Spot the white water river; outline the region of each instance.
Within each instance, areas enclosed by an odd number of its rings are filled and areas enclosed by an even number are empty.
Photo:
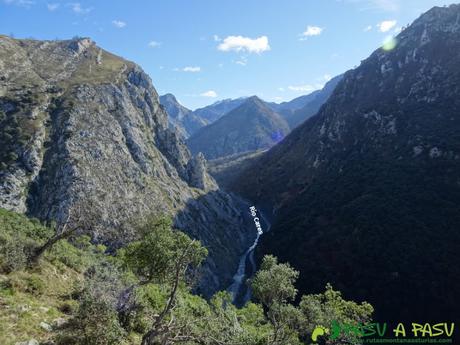
[[[254,222],[253,226],[257,233],[256,237],[253,243],[241,257],[239,263],[237,271],[233,277],[233,281],[227,290],[231,293],[234,305],[243,305],[251,299],[251,292],[250,288],[246,283],[247,279],[251,278],[255,273],[257,269],[254,256],[254,251],[258,244],[261,235],[265,232],[269,231],[270,227],[270,223],[266,219],[255,207],[251,207],[250,209]],[[262,220],[266,229],[263,230]]]

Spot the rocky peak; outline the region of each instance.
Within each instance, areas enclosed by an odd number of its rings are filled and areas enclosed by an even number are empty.
[[[242,104],[255,108],[263,108],[270,109],[263,100],[261,100],[258,96],[254,95],[246,99],[244,103]]]
[[[69,41],[68,47],[72,50],[78,54],[80,54],[90,47],[90,46],[94,46],[96,44],[89,38],[76,38]]]
[[[452,5],[441,7],[434,7],[425,13],[421,16],[411,25],[411,29],[415,30],[421,26],[429,31],[434,32],[442,32],[447,33],[460,32],[460,4],[450,4]]]
[[[217,185],[213,178],[207,173],[207,163],[204,155],[200,152],[191,160],[188,165],[190,185],[197,188],[205,190],[213,190],[217,189]]]

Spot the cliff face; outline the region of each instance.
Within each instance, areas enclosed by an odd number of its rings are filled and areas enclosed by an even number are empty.
[[[317,292],[329,281],[352,299],[365,299],[373,304],[379,316],[389,318],[398,315],[399,319],[434,318],[458,318],[459,282],[459,260],[455,250],[460,246],[459,228],[460,224],[460,68],[460,4],[444,8],[436,7],[424,14],[400,34],[392,44],[377,50],[357,68],[348,72],[319,112],[296,129],[243,173],[233,187],[258,204],[274,210],[271,231],[262,238],[261,248],[264,253],[272,253],[289,262],[301,271],[300,288],[303,292]]]
[[[88,39],[57,41],[16,40],[0,35],[0,159],[0,207],[25,213],[44,220],[64,221],[76,205],[90,205],[94,221],[90,229],[94,239],[114,245],[132,238],[131,223],[151,214],[168,213],[175,217],[176,226],[204,242],[211,252],[205,268],[203,284],[205,293],[224,287],[230,279],[237,265],[239,255],[245,250],[250,236],[245,233],[241,204],[219,190],[214,180],[207,174],[203,157],[193,159],[178,134],[168,129],[168,120],[149,77],[136,65],[103,50]]]

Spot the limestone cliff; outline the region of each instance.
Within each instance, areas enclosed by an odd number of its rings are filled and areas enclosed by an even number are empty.
[[[202,156],[193,159],[179,135],[169,129],[167,115],[159,103],[158,95],[149,78],[138,65],[106,52],[88,38],[59,41],[18,40],[0,35],[0,207],[25,213],[43,220],[63,221],[76,204],[90,204],[95,218],[91,231],[94,240],[104,242],[115,246],[132,238],[132,222],[151,214],[168,213],[175,217],[176,226],[202,241],[210,251],[203,278],[204,294],[226,286],[236,268],[239,255],[245,250],[250,236],[245,233],[243,209],[239,201],[219,190],[217,184],[207,173]]]

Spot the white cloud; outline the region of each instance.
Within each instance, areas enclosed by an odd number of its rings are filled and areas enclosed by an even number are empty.
[[[314,84],[316,85],[308,84],[304,84],[302,85],[294,85],[288,86],[288,89],[292,91],[299,92],[311,92],[322,88],[323,86],[323,84]]]
[[[209,90],[209,91],[204,92],[199,95],[203,97],[215,98],[217,97],[217,93],[213,90]]]
[[[238,52],[242,51],[246,51],[250,53],[261,53],[270,50],[270,48],[267,36],[263,36],[253,39],[248,37],[238,36],[227,36],[218,46],[218,50],[227,52],[228,51],[234,51]]]
[[[3,2],[8,5],[14,5],[28,8],[36,3],[34,2],[36,1],[28,0],[4,0]]]
[[[241,57],[241,58],[233,62],[237,64],[238,64],[242,66],[246,66],[247,64],[247,58],[244,56]]]
[[[378,29],[379,27],[380,32],[387,32],[392,29],[392,28],[396,26],[397,22],[396,20],[385,20],[387,21],[383,21],[378,24],[377,25]]]
[[[365,32],[367,32],[372,30],[372,26],[370,25],[369,25],[362,30]]]
[[[217,42],[219,42],[223,40],[217,35],[213,35],[213,40]]]
[[[322,77],[325,82],[327,82],[331,80],[332,78],[333,77],[329,74],[324,74],[323,77]]]
[[[300,35],[302,36],[301,40],[305,40],[307,37],[316,36],[320,35],[324,29],[320,27],[316,26],[311,26],[309,25],[305,31]]]
[[[70,3],[69,6],[71,6],[73,12],[77,13],[78,14],[85,14],[91,12],[93,8],[92,7],[88,7],[86,8],[82,7],[80,3]]]
[[[119,28],[123,28],[127,26],[126,22],[119,20],[113,20],[112,23],[115,27]]]
[[[279,86],[278,91],[284,92],[286,90],[282,87],[280,87]]]
[[[183,72],[199,72],[201,71],[201,67],[197,66],[187,66],[182,69]]]
[[[54,11],[58,9],[60,5],[59,3],[48,3],[47,5],[47,9],[50,11]]]
[[[148,44],[148,46],[153,48],[161,46],[161,42],[154,41],[150,41]]]

